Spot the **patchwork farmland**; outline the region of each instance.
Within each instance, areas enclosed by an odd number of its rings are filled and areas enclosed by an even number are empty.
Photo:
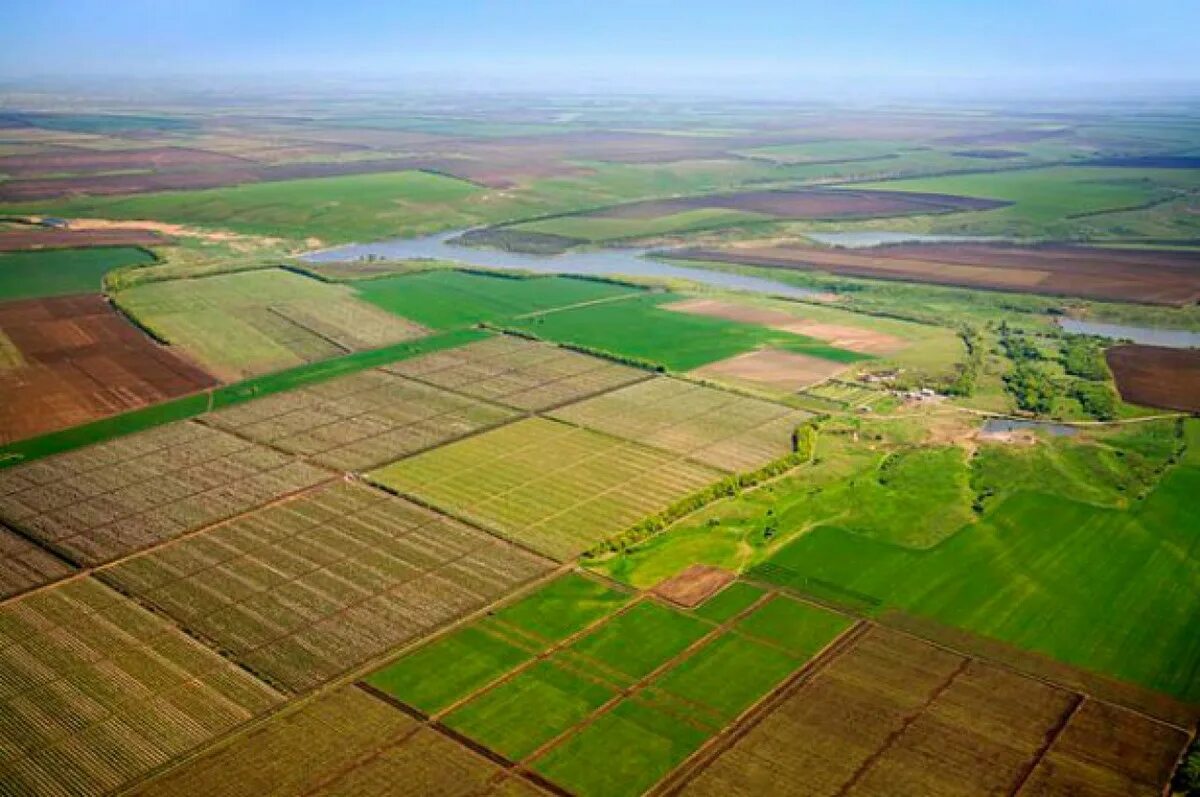
[[[719,478],[722,472],[644,446],[552,420],[532,417],[413,457],[372,472],[369,477],[389,489],[434,505],[556,559],[568,559]]]

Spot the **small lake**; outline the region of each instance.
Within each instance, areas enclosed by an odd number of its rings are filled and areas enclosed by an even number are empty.
[[[1136,326],[1085,321],[1062,318],[1057,321],[1062,330],[1075,334],[1090,335],[1116,340],[1131,340],[1136,343],[1175,348],[1183,348],[1200,347],[1200,333],[1177,329]]]
[[[1068,425],[1050,422],[996,418],[989,418],[981,431],[985,434],[993,434],[1008,433],[1023,429],[1043,430],[1053,436],[1062,437],[1077,435],[1079,430],[1075,427]]]
[[[309,262],[352,261],[369,257],[392,259],[435,259],[455,261],[466,265],[501,270],[519,270],[540,273],[677,278],[725,289],[799,298],[819,295],[819,291],[797,287],[780,281],[712,270],[672,265],[645,256],[650,250],[629,248],[574,252],[552,255],[525,254],[456,245],[450,241],[463,233],[462,229],[423,237],[391,239],[367,244],[354,244],[306,253],[300,258]]]
[[[845,248],[869,248],[892,244],[913,243],[981,243],[1003,241],[1002,237],[985,236],[924,234],[888,231],[863,230],[850,232],[804,233],[805,237],[824,245]]]

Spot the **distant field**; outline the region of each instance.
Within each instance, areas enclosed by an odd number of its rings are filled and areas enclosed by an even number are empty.
[[[518,316],[550,309],[635,294],[638,290],[609,283],[561,277],[543,277],[526,279],[486,275],[449,270],[439,270],[400,277],[378,279],[356,285],[355,290],[360,297],[384,309],[432,328],[443,329],[465,326],[483,321],[504,323]]]
[[[562,216],[544,220],[516,225],[512,229],[528,232],[562,236],[589,242],[596,242],[674,234],[770,221],[774,218],[764,214],[714,208],[701,208],[643,218],[611,218],[599,214]]]
[[[106,570],[103,577],[216,643],[245,666],[292,691],[304,691],[353,666],[496,599],[549,568],[547,562],[488,535],[367,486],[339,483],[254,513]]]
[[[763,346],[770,346],[844,363],[856,362],[868,358],[803,336],[771,330],[760,326],[701,316],[690,315],[663,310],[659,305],[680,301],[678,294],[662,293],[622,301],[576,308],[513,323],[546,339],[578,344],[659,363],[672,370],[685,371]]]
[[[565,349],[512,336],[497,336],[479,342],[400,362],[386,370],[449,390],[523,410],[543,410],[647,378],[644,371]]]
[[[231,377],[256,375],[418,337],[426,333],[422,327],[360,301],[349,287],[329,284],[277,268],[194,279],[146,283],[118,292],[114,298],[120,306],[157,335],[194,355],[215,373]]]
[[[205,420],[210,424],[339,470],[364,470],[516,417],[517,413],[505,408],[434,388],[381,370],[372,370],[268,397],[215,413]]]
[[[1200,412],[1200,351],[1139,345],[1120,345],[1106,349],[1106,360],[1113,373],[1118,390],[1125,401],[1141,405],[1188,412]]]
[[[0,519],[82,563],[97,564],[128,554],[332,478],[333,474],[278,451],[199,424],[183,421],[55,457],[0,471]]]
[[[719,622],[645,599],[633,600],[572,573],[459,632],[426,645],[368,677],[368,683],[400,701],[415,706],[457,732],[583,797],[641,794],[663,778],[697,748],[850,626],[850,619],[780,596],[764,604],[762,594]],[[544,621],[565,614],[574,619],[543,634]],[[611,762],[607,767],[592,766],[597,759]],[[463,663],[461,667],[437,666],[452,661]]]
[[[0,607],[4,644],[0,648],[0,667],[9,674],[0,704],[5,721],[0,736],[0,793],[9,794],[107,794],[281,704],[282,696],[161,618],[88,577],[20,598]]]
[[[658,451],[565,424],[539,418],[514,423],[395,463],[372,473],[371,477],[389,488],[412,495],[480,523],[558,560],[569,558],[720,477],[721,472]]]
[[[555,410],[553,417],[677,454],[726,471],[749,471],[792,452],[794,428],[809,415],[784,406],[670,378],[658,378],[617,390]]]
[[[0,254],[0,302],[22,299],[101,292],[103,275],[116,267],[155,262],[154,257],[145,250],[129,247],[99,247],[90,249],[71,249],[8,253]]]

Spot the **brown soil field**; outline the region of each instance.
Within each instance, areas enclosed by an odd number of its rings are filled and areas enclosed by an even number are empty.
[[[692,210],[715,208],[757,213],[790,219],[843,219],[954,212],[968,210],[984,210],[1004,206],[1005,202],[947,195],[881,191],[811,190],[764,190],[629,203],[602,210],[590,215],[609,218],[641,219],[658,217]]]
[[[74,572],[74,568],[49,552],[8,528],[0,523],[0,600],[7,598],[67,576]]]
[[[860,277],[909,281],[977,288],[1178,306],[1194,303],[1200,296],[1200,255],[1186,252],[1146,251],[1070,246],[1025,246],[974,244],[910,244],[860,250],[826,249],[796,245],[732,247],[728,249],[693,249],[677,253],[676,258],[803,270],[819,270]]]
[[[750,386],[792,393],[841,373],[848,368],[845,364],[797,353],[776,349],[766,348],[745,353],[706,365],[691,372],[693,375],[723,381],[746,384]]]
[[[1118,390],[1123,400],[1135,404],[1152,407],[1190,412],[1200,412],[1200,350],[1171,348],[1131,344],[1111,347],[1106,352],[1106,360],[1113,373]]]
[[[699,605],[733,581],[737,577],[734,573],[721,568],[697,564],[690,566],[676,575],[659,582],[653,589],[654,594],[684,608],[693,608]]]
[[[1112,794],[1160,794],[1187,737],[1183,731],[999,666],[965,657],[908,636],[876,626],[799,684],[773,710],[730,735],[725,748],[675,793],[722,796],[773,793],[801,795],[919,795],[1104,794],[1114,781],[1127,788]],[[1079,764],[1062,776],[1068,762]]]
[[[0,444],[60,429],[199,390],[217,384],[209,374],[160,345],[124,319],[100,296],[87,295],[16,301],[0,304],[0,335],[8,339],[22,357],[25,365],[0,371]]]
[[[825,341],[839,348],[870,354],[887,354],[901,350],[908,345],[905,340],[888,334],[853,326],[823,323],[807,319],[782,311],[714,299],[691,299],[659,306],[664,309],[758,325]]]
[[[168,238],[152,230],[131,228],[104,230],[90,230],[52,229],[29,226],[29,228],[0,231],[0,252],[107,246],[160,246],[174,243]]]
[[[0,157],[0,172],[18,178],[44,175],[135,170],[156,171],[179,171],[199,169],[236,167],[246,165],[246,160],[231,155],[184,147],[154,147],[141,149],[93,150],[60,148],[36,154]]]

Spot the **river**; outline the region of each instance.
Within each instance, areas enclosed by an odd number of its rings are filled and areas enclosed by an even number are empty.
[[[1116,340],[1130,340],[1141,344],[1175,348],[1187,348],[1200,347],[1200,333],[1179,329],[1137,326],[1085,321],[1063,318],[1058,320],[1059,326],[1066,331],[1075,334],[1091,335]]]

